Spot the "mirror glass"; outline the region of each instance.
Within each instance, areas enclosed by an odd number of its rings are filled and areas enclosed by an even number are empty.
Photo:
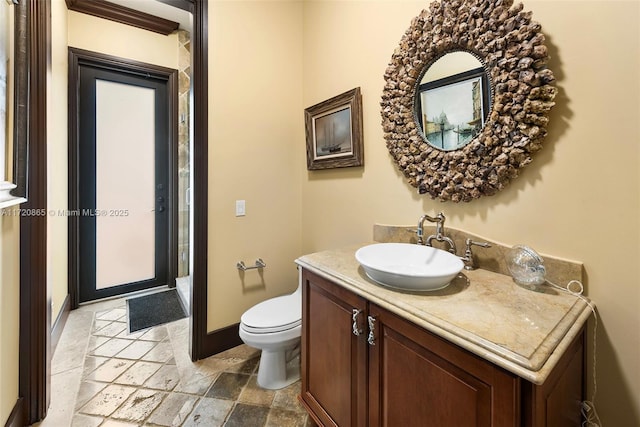
[[[4,181],[9,180],[7,167],[10,159],[10,144],[6,144],[11,138],[11,128],[8,124],[11,97],[9,93],[11,86],[9,79],[9,69],[12,62],[11,53],[12,47],[11,43],[12,15],[9,5],[5,2],[0,2],[0,21],[2,29],[0,32],[0,192],[5,188]]]
[[[456,150],[465,146],[480,132],[486,121],[491,103],[491,92],[488,76],[482,64],[474,55],[464,51],[454,51],[446,54],[432,64],[424,73],[416,92],[415,107],[415,118],[422,137],[432,146],[444,151]]]

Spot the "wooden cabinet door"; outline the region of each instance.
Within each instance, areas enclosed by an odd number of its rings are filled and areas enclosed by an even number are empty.
[[[518,426],[520,416],[518,398],[519,379],[505,371],[375,305],[369,304],[369,314],[374,320],[374,342],[369,347],[369,423],[370,427],[383,426],[461,427],[508,426]]]
[[[523,422],[522,427],[581,427],[583,421],[581,411],[581,407],[585,394],[585,350],[586,328],[583,327],[581,333],[576,336],[544,383],[540,385],[535,385],[527,381],[522,381]]]
[[[366,343],[366,300],[304,269],[302,277],[303,287],[301,374],[302,383],[301,400],[317,423],[324,426],[366,426],[366,368],[367,364]],[[356,315],[357,329],[364,331],[359,336],[353,333],[353,309],[358,310]]]

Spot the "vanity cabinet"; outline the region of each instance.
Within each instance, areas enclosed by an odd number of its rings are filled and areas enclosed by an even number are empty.
[[[367,310],[367,300],[347,290],[304,270],[302,275],[303,289],[301,356],[301,379],[302,385],[301,400],[317,423],[322,426],[366,426],[367,414],[366,390],[367,386],[367,342],[363,332],[357,336],[353,334],[352,321],[355,309],[362,322]]]
[[[458,427],[469,426],[579,426],[580,420],[578,401],[582,400],[583,341],[582,333],[566,353],[544,386],[537,386],[455,345],[349,290],[308,270],[302,269],[303,293],[301,370],[302,386],[300,400],[318,426],[410,426]]]

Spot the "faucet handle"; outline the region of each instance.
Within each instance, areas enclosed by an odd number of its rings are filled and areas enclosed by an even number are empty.
[[[477,246],[487,248],[491,247],[491,244],[487,242],[482,242],[474,241],[468,237],[465,242],[466,246],[464,256],[462,259],[466,262],[464,268],[467,270],[473,270],[476,268],[473,256],[472,250],[472,246]]]
[[[491,244],[487,242],[481,242],[473,241],[472,239],[468,238],[467,238],[465,242],[466,244],[466,248],[467,250],[471,250],[471,246],[478,246],[482,247],[487,248],[491,247]]]

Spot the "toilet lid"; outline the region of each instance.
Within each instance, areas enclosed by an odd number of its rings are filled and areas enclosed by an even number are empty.
[[[241,322],[245,330],[256,333],[264,333],[281,331],[295,327],[301,324],[301,298],[299,293],[273,298],[262,302],[254,306],[245,312],[241,318]]]

